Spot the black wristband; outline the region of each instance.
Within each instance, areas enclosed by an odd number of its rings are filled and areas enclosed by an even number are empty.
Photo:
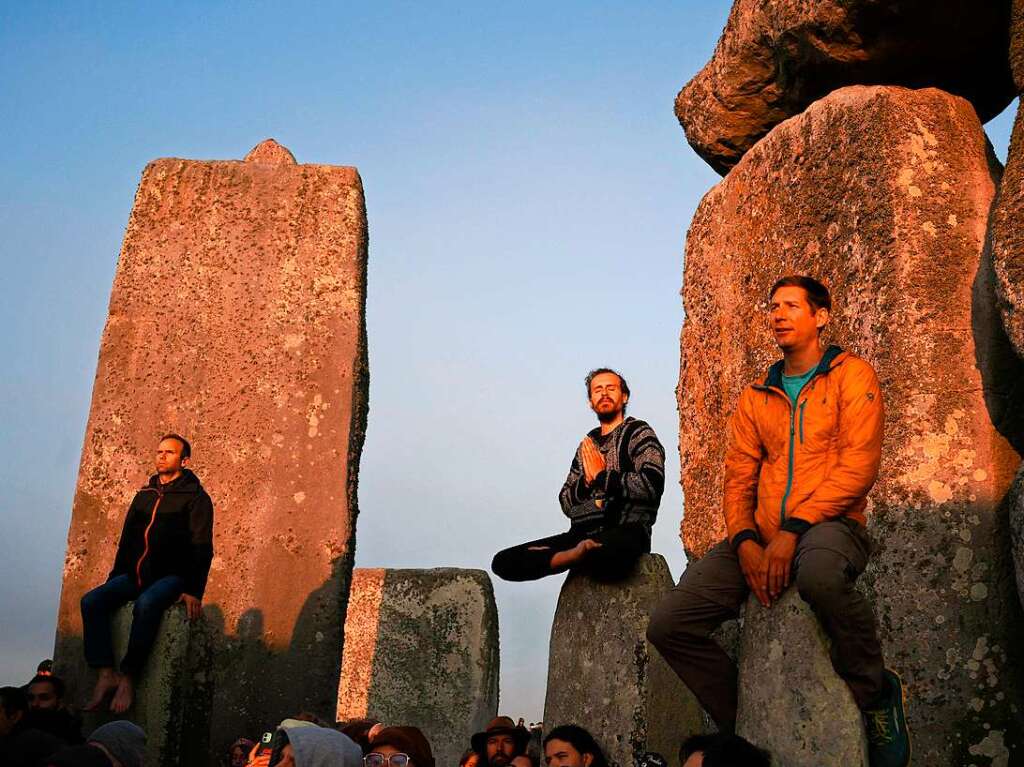
[[[729,543],[734,551],[738,551],[740,545],[747,540],[753,540],[756,542],[760,543],[760,537],[756,530],[752,529],[745,529],[736,534]]]

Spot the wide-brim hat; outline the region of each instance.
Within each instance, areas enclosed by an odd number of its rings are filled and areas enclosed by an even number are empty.
[[[524,727],[516,725],[510,717],[500,716],[492,719],[483,732],[478,732],[472,736],[471,743],[473,750],[482,755],[485,754],[487,740],[491,737],[497,735],[508,735],[514,738],[518,751],[522,752],[530,741],[530,732]]]

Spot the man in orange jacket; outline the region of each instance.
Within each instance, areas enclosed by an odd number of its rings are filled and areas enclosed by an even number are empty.
[[[848,685],[866,720],[872,767],[908,765],[910,752],[899,676],[885,668],[871,606],[853,584],[866,565],[872,546],[865,527],[866,496],[878,476],[883,430],[883,402],[877,375],[867,362],[835,346],[823,347],[819,336],[831,313],[831,299],[825,286],[811,277],[791,276],[777,281],[770,294],[770,327],[784,358],[771,367],[764,381],[747,386],[729,423],[723,507],[728,537],[687,568],[679,584],[661,601],[649,621],[648,638],[698,698],[722,731],[733,732],[736,723],[737,675],[735,664],[709,636],[724,620],[735,618],[751,590],[761,603],[770,608],[793,580],[832,640],[832,665]]]

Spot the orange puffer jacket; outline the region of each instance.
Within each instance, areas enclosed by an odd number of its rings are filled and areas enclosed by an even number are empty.
[[[878,476],[883,429],[883,403],[878,378],[869,363],[835,346],[828,347],[815,372],[799,394],[795,408],[782,386],[783,361],[773,364],[764,382],[746,387],[730,422],[724,486],[724,513],[730,542],[734,548],[749,538],[766,545],[780,528],[800,535],[816,523],[845,515],[864,525],[866,496]]]

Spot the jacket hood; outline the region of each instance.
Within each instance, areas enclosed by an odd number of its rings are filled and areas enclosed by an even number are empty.
[[[184,468],[181,475],[169,484],[161,486],[159,480],[159,474],[154,474],[149,478],[148,487],[161,488],[165,492],[178,492],[195,493],[200,491],[202,487],[198,477],[189,469]]]
[[[288,739],[292,745],[296,767],[362,767],[362,752],[358,745],[347,736],[333,729],[314,726],[312,727],[292,727],[286,728]]]
[[[826,373],[836,364],[839,357],[844,354],[843,349],[836,345],[830,345],[825,351],[812,377]],[[782,381],[784,366],[784,359],[778,361],[771,366],[763,383],[765,387],[783,388]]]

